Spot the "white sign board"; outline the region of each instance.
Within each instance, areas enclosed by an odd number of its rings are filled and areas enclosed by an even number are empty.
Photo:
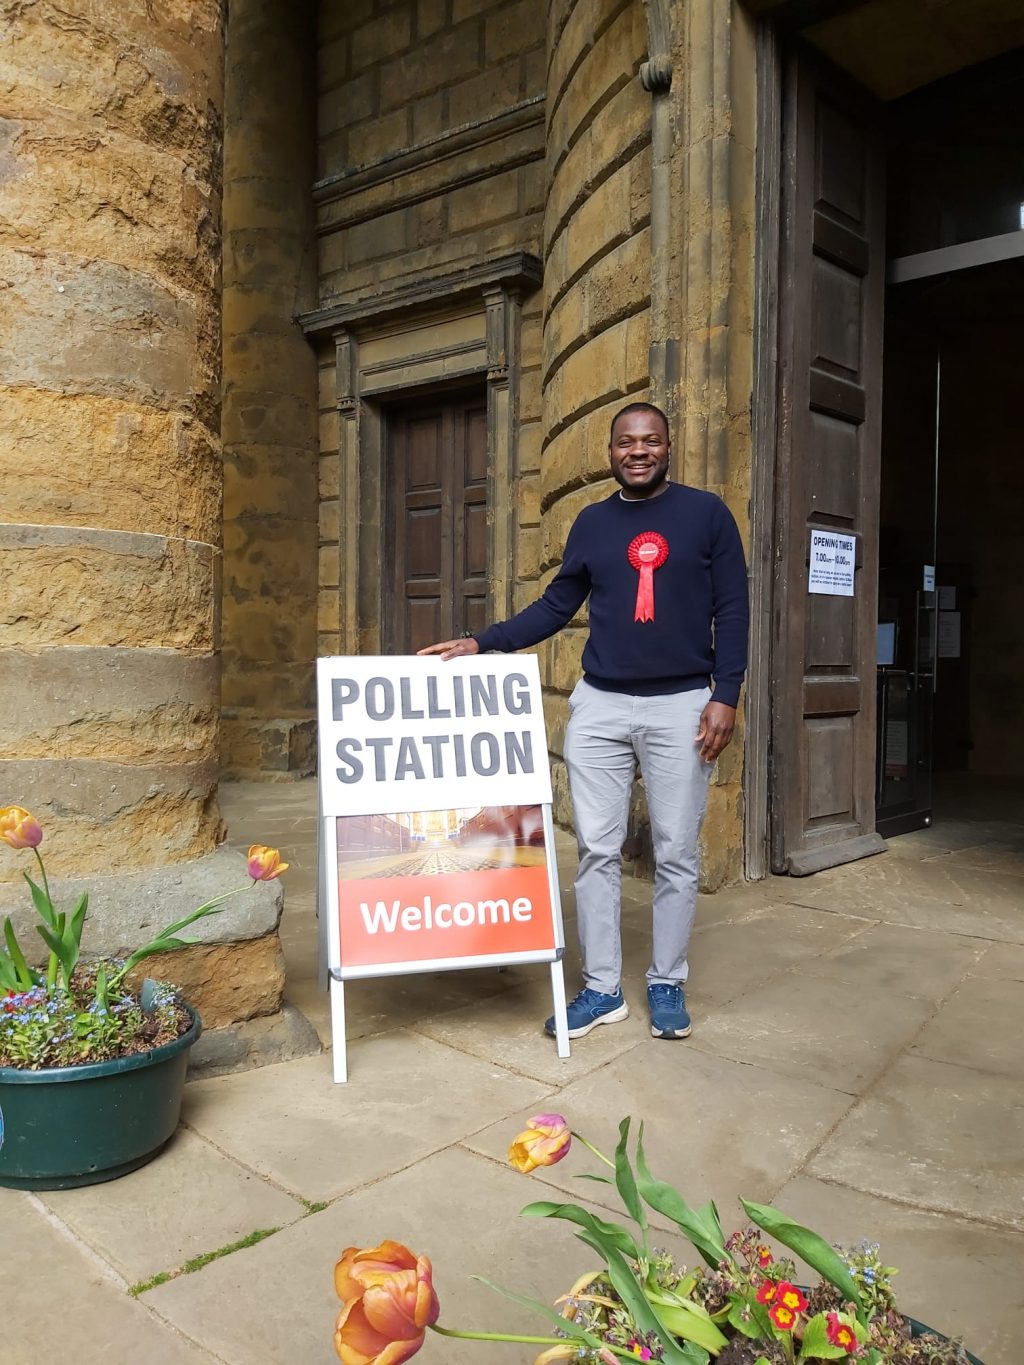
[[[809,593],[846,596],[854,596],[854,576],[856,552],[856,537],[827,530],[812,528],[810,532],[810,550],[808,588]]]
[[[551,813],[551,782],[537,657],[484,655],[444,662],[435,657],[332,657],[318,660],[321,950],[331,993],[335,1080],[346,1078],[343,982],[354,979],[476,966],[500,967],[514,963],[550,963],[559,1056],[569,1053],[561,959],[564,945]]]
[[[419,656],[326,658],[318,660],[320,778],[323,816],[429,810],[476,805],[551,803],[552,797],[538,664],[535,655],[509,656],[487,654],[448,661]]]

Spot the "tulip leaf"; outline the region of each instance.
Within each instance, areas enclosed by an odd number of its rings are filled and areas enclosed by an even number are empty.
[[[44,925],[36,924],[35,929],[50,950],[63,965],[64,945],[62,939],[50,928]]]
[[[766,1206],[740,1199],[749,1219],[764,1231],[778,1240],[841,1292],[846,1300],[855,1304],[859,1321],[866,1326],[866,1316],[858,1288],[848,1267],[836,1251],[817,1234],[799,1224],[771,1206]]]
[[[65,940],[71,939],[77,949],[80,945],[83,929],[88,907],[88,893],[83,891],[72,913],[68,928],[65,933]]]
[[[666,1365],[708,1365],[709,1352],[693,1341],[679,1342],[673,1330],[662,1321],[655,1308],[648,1299],[622,1254],[613,1246],[602,1246],[585,1232],[580,1232],[578,1237],[606,1258],[609,1280],[640,1332],[655,1334],[662,1346],[662,1359]]]
[[[160,938],[177,935],[180,931],[200,919],[219,912],[223,909],[222,903],[247,887],[233,889],[214,898],[175,922],[167,926],[161,931]]]
[[[69,983],[80,957],[80,942],[88,905],[88,893],[83,893],[66,925],[62,926],[61,935],[63,951],[60,955],[66,981]]]
[[[524,1306],[554,1322],[565,1336],[585,1343],[593,1350],[601,1350],[602,1343],[598,1337],[569,1318],[564,1317],[549,1305],[531,1297],[514,1292],[480,1275],[473,1278],[512,1301]]]
[[[716,1269],[722,1261],[728,1259],[717,1214],[712,1203],[697,1211],[690,1207],[675,1188],[663,1182],[654,1180],[647,1166],[641,1134],[638,1140],[636,1153],[637,1181],[640,1193],[649,1206],[674,1221],[711,1268]]]
[[[24,873],[25,878],[30,888],[32,898],[36,911],[46,924],[52,928],[56,928],[56,912],[51,900],[44,890],[38,886],[28,874]]]
[[[642,1230],[646,1231],[647,1221],[642,1199],[639,1194],[628,1152],[628,1141],[631,1118],[627,1117],[621,1121],[619,1128],[619,1140],[615,1153],[615,1177],[617,1189],[627,1211]],[[640,1135],[642,1141],[642,1124]]]
[[[19,991],[19,982],[16,970],[11,960],[5,952],[0,949],[0,987],[6,992]]]
[[[97,968],[94,991],[96,1005],[100,1011],[106,1012],[109,1008],[109,1002],[108,981],[106,967],[101,963]]]
[[[605,1221],[583,1207],[573,1204],[548,1201],[538,1201],[528,1205],[521,1210],[521,1215],[529,1217],[551,1217],[571,1222],[588,1231],[600,1245],[597,1248],[603,1256],[607,1245],[634,1259],[639,1259],[640,1252],[634,1239],[626,1227]]]
[[[169,937],[162,937],[153,940],[131,954],[118,974],[118,979],[123,977],[142,961],[155,954],[178,949],[193,945],[197,940],[191,938]]]
[[[575,1173],[574,1178],[581,1180],[586,1180],[607,1185],[613,1185],[613,1180],[609,1177],[592,1173]]]
[[[728,1342],[727,1338],[712,1321],[709,1314],[700,1305],[684,1300],[678,1304],[656,1304],[655,1310],[659,1317],[672,1332],[686,1340],[691,1341],[713,1354],[718,1354]]]
[[[13,986],[7,989],[17,988],[28,989],[32,986],[38,984],[40,979],[39,974],[29,967],[22,951],[9,916],[4,922],[4,936],[7,947],[7,952],[14,969]]]

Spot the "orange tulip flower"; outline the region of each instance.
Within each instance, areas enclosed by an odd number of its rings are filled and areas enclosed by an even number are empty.
[[[335,1288],[344,1305],[335,1325],[335,1350],[343,1365],[401,1365],[421,1349],[427,1327],[437,1321],[440,1306],[433,1290],[431,1262],[425,1257],[417,1257],[404,1245],[389,1240],[370,1250],[347,1247],[335,1268]]]
[[[519,1171],[528,1173],[540,1166],[550,1166],[561,1160],[568,1152],[571,1146],[572,1134],[563,1116],[556,1114],[541,1114],[528,1120],[528,1127],[513,1140],[508,1152],[508,1161]]]
[[[290,866],[287,862],[281,862],[279,850],[260,845],[254,845],[249,848],[248,855],[248,874],[255,881],[269,881],[276,878]]]
[[[36,849],[42,840],[43,832],[37,820],[30,813],[18,806],[0,807],[0,837],[11,847],[17,849],[29,848]]]

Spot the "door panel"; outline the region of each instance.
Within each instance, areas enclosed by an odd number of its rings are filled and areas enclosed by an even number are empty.
[[[462,415],[464,460],[463,469],[461,536],[456,559],[456,590],[461,599],[461,629],[482,630],[487,622],[487,568],[488,546],[487,511],[487,434],[486,405],[482,402],[464,410]]]
[[[787,65],[783,141],[782,239],[772,735],[772,868],[801,875],[884,848],[874,829],[874,683],[882,317],[885,260],[882,149],[877,105],[867,94],[810,53],[793,53]],[[808,593],[809,538],[812,527],[857,535],[854,598]]]
[[[436,641],[458,636],[464,629],[482,630],[487,617],[487,431],[485,399],[434,402],[388,414],[386,487],[391,491],[387,511],[387,563],[381,568],[384,603],[384,647],[392,653],[411,653]]]

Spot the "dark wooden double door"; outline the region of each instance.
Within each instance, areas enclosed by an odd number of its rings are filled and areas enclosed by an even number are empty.
[[[412,653],[430,644],[482,629],[487,623],[488,471],[486,398],[483,394],[441,399],[389,410],[386,426],[385,562],[381,567],[384,648],[390,653]]]

